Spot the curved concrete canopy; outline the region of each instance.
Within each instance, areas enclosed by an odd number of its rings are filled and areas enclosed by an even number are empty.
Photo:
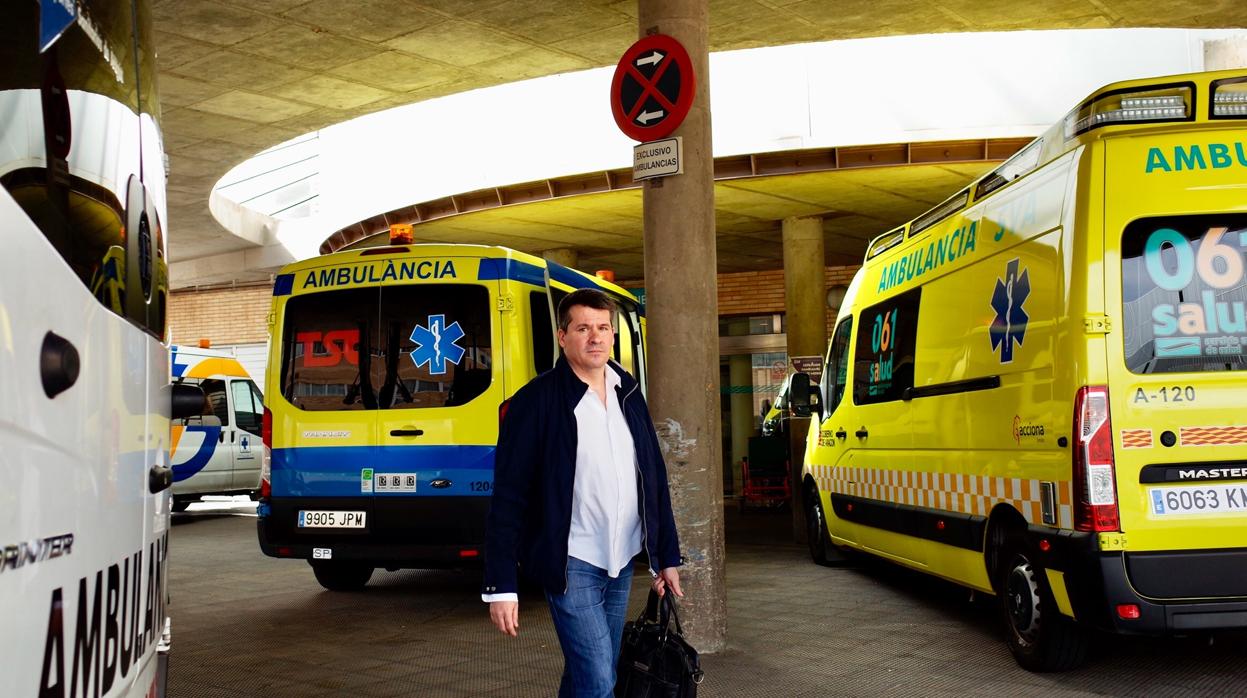
[[[1101,85],[1121,79],[1202,69],[1202,42],[1228,33],[1184,30],[1102,30],[931,35],[809,44],[713,54],[710,69],[716,168],[720,181],[716,193],[721,271],[779,267],[778,220],[790,215],[826,216],[828,263],[855,262],[866,239],[935,203],[1026,141],[1001,137],[1033,135],[1061,117],[1074,102]],[[610,266],[626,278],[640,275],[640,192],[609,201],[607,196],[565,196],[630,187],[631,141],[618,132],[605,107],[611,69],[605,68],[531,80],[425,101],[338,124],[269,150],[230,171],[214,190],[211,206],[220,221],[244,237],[273,239],[266,258],[253,254],[246,266],[255,270],[342,246],[395,222],[418,222],[417,239],[488,241],[532,252],[570,246],[579,250],[586,264]],[[178,265],[185,280],[238,269],[234,263],[215,270],[202,263]],[[873,165],[888,169],[830,176],[828,171]],[[796,178],[757,178],[775,172],[807,173]],[[882,142],[913,145],[859,147]]]
[[[613,64],[621,51],[637,37],[634,1],[553,3],[530,0],[421,0],[416,2],[312,0],[155,0],[153,7],[164,112],[163,129],[171,165],[170,198],[171,257],[175,261],[258,247],[264,238],[243,239],[224,231],[207,213],[207,194],[227,169],[260,150],[305,133],[367,113],[438,96],[543,75]],[[836,39],[931,32],[1102,27],[1230,27],[1244,24],[1239,0],[1185,0],[1173,3],[1139,3],[1132,0],[1077,0],[1042,9],[999,0],[954,1],[913,0],[902,7],[863,1],[828,3],[817,0],[771,3],[748,0],[711,0],[710,35],[712,50]]]

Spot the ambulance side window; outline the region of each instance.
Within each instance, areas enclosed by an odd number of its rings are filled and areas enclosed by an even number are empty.
[[[221,426],[229,426],[230,422],[228,408],[225,381],[217,379],[204,379],[200,385],[205,397],[205,406],[204,411],[200,418],[205,425],[215,425],[209,422],[216,421]]]
[[[548,297],[542,292],[530,292],[530,306],[534,368],[535,374],[539,374],[554,366],[554,346],[553,329]]]
[[[854,403],[861,405],[878,403],[902,399],[905,391],[913,386],[918,312],[921,288],[917,288],[863,310],[859,316],[859,330],[854,346]]]
[[[632,322],[632,317],[635,312],[635,307],[620,299],[614,298],[619,305],[619,311],[615,318],[616,332],[614,352],[617,360],[625,370],[636,376],[638,369],[636,358],[639,352],[639,336]]]
[[[260,398],[260,394],[254,383],[248,380],[232,380],[231,384],[236,422],[238,427],[255,435],[261,435],[261,422],[263,409]]]
[[[836,328],[823,375],[823,394],[826,398],[826,404],[824,416],[830,415],[836,409],[843,397],[847,384],[848,365],[850,358],[849,354],[851,346],[852,320],[851,316],[844,319]]]

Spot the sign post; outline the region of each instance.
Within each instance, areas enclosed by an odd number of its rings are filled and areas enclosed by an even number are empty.
[[[613,76],[610,96],[613,117],[623,134],[642,143],[634,148],[633,181],[683,174],[683,143],[680,137],[668,138],[683,121],[692,105],[696,87],[694,73],[688,53],[678,41],[668,35],[654,34],[641,39],[624,52]]]

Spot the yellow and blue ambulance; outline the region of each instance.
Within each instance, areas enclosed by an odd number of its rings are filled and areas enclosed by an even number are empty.
[[[821,385],[822,406],[808,433],[804,478],[811,556],[819,563],[833,562],[844,547],[862,551],[1001,597],[1009,648],[1022,666],[1038,671],[1072,668],[1085,658],[1093,628],[1132,634],[1188,634],[1247,628],[1247,226],[1247,72],[1227,71],[1116,83],[1094,92],[1064,119],[1002,165],[911,222],[874,239],[842,305],[829,345]],[[810,387],[807,379],[793,386],[799,396]]]
[[[599,288],[620,304],[614,358],[645,383],[642,311],[630,292],[609,282],[531,255],[495,246],[405,244],[339,252],[288,265],[275,278],[270,329],[271,343],[262,432],[272,458],[263,479],[258,532],[261,549],[270,556],[308,559],[319,582],[328,589],[356,589],[365,585],[375,568],[451,566],[477,561],[481,553],[499,421],[509,397],[536,374],[552,367],[557,355],[555,307],[560,299],[577,288]]]

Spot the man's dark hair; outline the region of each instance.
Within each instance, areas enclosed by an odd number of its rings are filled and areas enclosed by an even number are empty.
[[[589,288],[575,291],[564,297],[558,305],[559,329],[566,332],[571,322],[571,309],[576,306],[583,306],[595,309],[609,311],[613,314],[617,311],[618,307],[614,300],[601,290]]]

